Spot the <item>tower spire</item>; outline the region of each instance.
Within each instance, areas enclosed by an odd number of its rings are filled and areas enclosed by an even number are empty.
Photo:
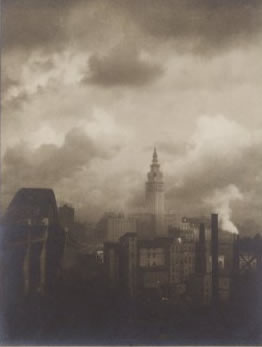
[[[153,157],[152,162],[153,164],[157,164],[158,163],[158,159],[156,147],[154,147]]]
[[[163,175],[161,171],[159,162],[158,161],[158,157],[156,147],[154,146],[153,154],[152,163],[150,167],[150,170],[147,175],[146,190],[146,205],[148,213],[153,215],[154,224],[153,228],[156,234],[161,235],[165,232],[164,222],[163,218],[164,218],[165,209],[164,204],[164,186]]]

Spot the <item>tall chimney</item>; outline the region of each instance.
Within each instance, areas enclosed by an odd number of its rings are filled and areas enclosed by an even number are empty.
[[[239,270],[239,236],[238,234],[234,236],[233,243],[233,274],[238,274]]]
[[[233,256],[232,277],[231,296],[231,300],[235,301],[238,300],[239,296],[238,295],[239,289],[238,291],[239,285],[239,235],[235,235],[233,241]]]
[[[211,217],[211,244],[212,264],[212,295],[214,304],[218,303],[219,297],[219,292],[218,261],[218,215],[216,214],[212,214]]]

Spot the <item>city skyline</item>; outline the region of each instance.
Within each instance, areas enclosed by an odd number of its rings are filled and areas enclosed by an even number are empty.
[[[96,219],[104,212],[113,208],[142,206],[144,201],[144,182],[153,146],[157,145],[165,178],[167,204],[172,209],[188,215],[208,214],[220,204],[233,213],[233,219],[240,229],[259,231],[262,225],[261,207],[262,203],[261,138],[261,60],[261,4],[255,0],[247,2],[221,1],[212,4],[202,0],[197,5],[190,1],[175,1],[157,2],[150,0],[143,5],[138,1],[79,1],[57,0],[55,6],[48,0],[3,1],[2,106],[2,204],[5,208],[18,188],[25,186],[53,188],[59,201],[63,200],[76,206],[81,218]]]
[[[0,120],[1,125],[0,226],[0,343],[6,345],[97,345],[101,346],[142,345],[260,345],[262,340],[262,123],[262,0],[1,0],[1,95]]]
[[[166,203],[165,182],[164,184],[163,174],[160,169],[160,164],[158,160],[157,148],[154,146],[153,151],[152,160],[145,184],[144,190],[139,193],[143,196],[138,204],[130,207],[121,205],[113,208],[113,203],[108,210],[101,210],[101,212],[98,216],[97,220],[88,219],[87,216],[79,216],[79,204],[70,202],[70,200],[57,199],[58,205],[62,206],[65,205],[73,207],[75,210],[78,220],[86,222],[90,221],[97,222],[105,214],[110,213],[116,214],[123,213],[127,215],[148,213],[156,216],[159,226],[155,228],[157,233],[165,233],[165,229],[164,216],[170,214],[176,215],[177,223],[185,217],[206,218],[209,212],[213,211],[220,214],[220,226],[222,230],[235,234],[239,233],[238,228],[232,220],[232,210],[230,206],[231,194],[233,194],[233,200],[236,192],[233,186],[231,186],[228,192],[218,194],[213,199],[209,201],[210,205],[210,210],[198,210],[201,212],[195,215],[190,214],[190,210],[171,209]],[[251,230],[250,234],[254,234],[258,230]],[[241,196],[236,196],[236,199],[241,199]]]

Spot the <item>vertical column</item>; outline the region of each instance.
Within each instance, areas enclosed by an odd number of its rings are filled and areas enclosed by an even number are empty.
[[[30,288],[30,264],[31,246],[31,220],[28,220],[27,238],[26,245],[26,252],[23,265],[24,281],[24,293],[26,296],[29,292]]]
[[[46,277],[46,250],[48,234],[48,226],[49,222],[48,219],[44,220],[45,228],[45,229],[44,233],[42,251],[40,257],[40,293],[43,294],[45,293]]]
[[[239,270],[239,235],[237,234],[238,235],[234,235],[233,242],[233,272],[234,274],[238,274]]]
[[[132,236],[128,238],[128,257],[129,281],[129,292],[132,297],[136,296],[137,282],[137,240],[136,235],[132,235]]]
[[[219,288],[218,259],[218,215],[216,214],[212,214],[211,217],[211,233],[212,231],[211,240],[211,244],[212,264],[212,291],[213,303],[215,304],[218,302],[219,298]]]
[[[232,283],[230,295],[233,302],[237,302],[238,298],[239,278],[239,235],[234,235],[233,240],[233,251],[232,270],[232,274],[231,272],[232,279]]]

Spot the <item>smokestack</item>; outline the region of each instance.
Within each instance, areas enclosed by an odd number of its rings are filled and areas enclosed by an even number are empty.
[[[205,274],[206,272],[206,249],[205,230],[205,226],[202,222],[199,227],[199,239],[197,253],[196,272],[200,274]]]
[[[238,235],[234,235],[233,248],[233,274],[238,274],[239,270],[239,235],[237,234]]]
[[[211,239],[211,244],[212,264],[212,291],[213,303],[217,303],[219,299],[219,292],[218,263],[218,215],[216,214],[212,214],[211,217],[211,234],[212,232]]]
[[[239,292],[238,287],[239,289],[239,235],[237,234],[238,235],[234,235],[233,244],[233,258],[232,275],[232,279],[231,296],[231,300],[234,302],[238,302],[235,300],[239,300],[236,298],[239,298],[238,294]]]

